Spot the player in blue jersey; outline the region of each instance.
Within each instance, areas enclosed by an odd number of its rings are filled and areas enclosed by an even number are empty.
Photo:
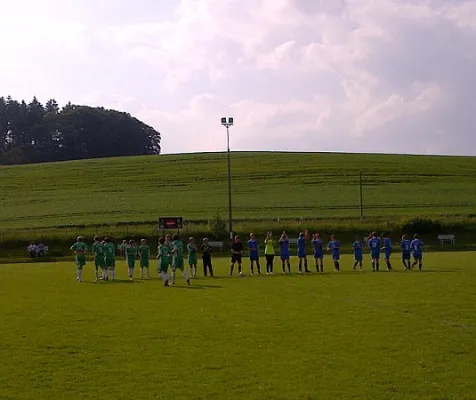
[[[340,270],[340,265],[339,261],[340,257],[340,250],[341,244],[339,240],[337,240],[335,235],[331,235],[331,240],[328,244],[327,248],[332,254],[333,261],[334,263],[335,269],[338,273]]]
[[[368,241],[368,245],[370,249],[372,264],[372,271],[379,271],[379,263],[380,255],[381,241],[377,236],[377,232],[372,232],[370,236]]]
[[[289,249],[290,245],[289,243],[289,239],[285,231],[283,231],[281,236],[279,240],[280,248],[280,256],[282,264],[282,272],[286,274],[286,267],[287,265],[287,270],[289,274],[291,273],[290,258],[290,254]]]
[[[414,262],[413,263],[411,267],[412,270],[417,264],[419,265],[419,269],[421,272],[422,268],[422,255],[423,257],[422,251],[424,244],[419,238],[418,234],[414,234],[414,239],[411,243],[410,246],[413,253]]]
[[[309,272],[306,253],[306,244],[308,237],[308,231],[306,230],[305,232],[301,232],[299,235],[297,242],[297,255],[299,259],[299,273],[302,273],[302,265],[304,262],[305,272]]]
[[[388,271],[391,271],[392,269],[390,258],[392,251],[392,243],[390,238],[388,238],[388,234],[382,233],[382,239],[383,245],[382,250],[384,250],[385,257],[385,261],[387,266]]]
[[[402,262],[404,266],[404,270],[410,270],[411,268],[410,260],[411,256],[411,244],[410,239],[409,241],[405,233],[402,237],[400,246],[402,250]]]
[[[352,246],[354,254],[354,264],[353,269],[355,272],[357,265],[360,265],[360,271],[362,271],[363,267],[363,246],[361,240],[361,239],[358,235],[352,245]]]
[[[258,243],[256,240],[254,233],[250,233],[250,239],[248,242],[249,255],[250,259],[251,269],[251,275],[254,275],[254,265],[256,262],[257,271],[260,276],[261,274],[259,256],[259,248]]]
[[[314,256],[315,262],[316,272],[323,272],[323,242],[321,238],[320,237],[319,233],[315,233],[313,236],[312,242],[314,250]]]

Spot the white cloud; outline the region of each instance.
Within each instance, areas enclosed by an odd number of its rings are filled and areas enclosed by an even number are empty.
[[[234,149],[254,149],[367,151],[476,154],[475,120],[473,115],[476,59],[476,0],[332,0],[164,0],[160,8],[144,0],[127,19],[127,6],[119,2],[109,24],[105,23],[108,7],[95,8],[92,2],[75,0],[71,8],[60,6],[60,0],[48,0],[45,7],[37,7],[19,28],[14,16],[21,17],[20,8],[11,3],[3,14],[10,23],[0,25],[0,34],[14,38],[0,45],[0,49],[15,54],[0,66],[0,87],[4,87],[13,95],[58,96],[60,101],[71,100],[116,107],[131,112],[163,132],[163,151],[169,152],[224,150],[226,144],[220,116],[235,116],[236,125],[232,129],[232,144]],[[33,38],[25,23],[38,32]]]

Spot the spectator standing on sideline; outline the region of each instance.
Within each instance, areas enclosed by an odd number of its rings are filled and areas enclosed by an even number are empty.
[[[39,242],[37,250],[39,258],[40,257],[44,257],[45,255],[45,246],[43,241],[41,241]]]
[[[29,253],[31,258],[35,258],[36,257],[37,247],[35,243],[33,242],[32,241],[28,247],[27,246],[27,250]]]

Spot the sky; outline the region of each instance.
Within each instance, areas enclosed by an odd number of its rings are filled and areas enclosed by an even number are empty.
[[[161,132],[163,153],[181,153],[226,150],[226,129],[219,124],[221,117],[234,117],[236,123],[230,130],[231,150],[279,150],[476,155],[476,0],[43,0],[3,1],[0,16],[0,95],[29,100],[35,95],[42,103],[53,97],[61,104],[68,102],[111,108],[128,112]]]

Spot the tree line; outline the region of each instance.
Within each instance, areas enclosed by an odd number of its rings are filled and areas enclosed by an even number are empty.
[[[160,154],[161,149],[160,145],[161,137],[159,132],[127,113],[107,109],[100,107],[92,107],[68,103],[61,108],[54,99],[48,100],[45,105],[41,104],[35,96],[30,103],[16,101],[9,97],[0,97],[0,164],[20,164],[121,156],[144,155]]]

